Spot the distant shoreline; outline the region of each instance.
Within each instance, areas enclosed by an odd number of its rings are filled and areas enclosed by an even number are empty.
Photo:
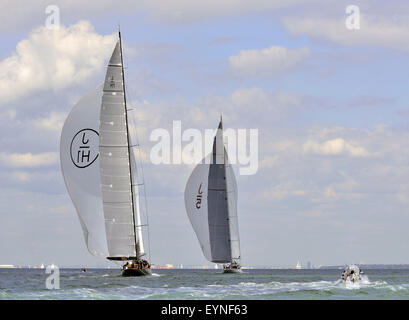
[[[359,268],[364,269],[397,269],[395,270],[400,269],[404,270],[409,269],[409,264],[356,264]],[[336,266],[322,266],[318,269],[330,269],[328,270],[337,269],[344,269],[346,265],[340,265]]]
[[[245,270],[249,270],[340,270],[344,269],[346,265],[330,265],[326,266],[321,266],[317,268],[313,268],[309,269],[308,268],[296,269],[292,267],[252,267]],[[409,270],[409,264],[356,264],[360,268],[366,270],[374,269],[403,270]],[[15,269],[25,269],[46,270],[38,267],[28,266],[21,266],[5,265],[1,265],[0,270]],[[175,267],[173,268],[155,268],[152,270],[208,270],[217,270],[219,269],[190,267],[181,268]],[[116,267],[97,267],[85,267],[86,269],[94,269],[119,270],[122,268]],[[76,266],[61,266],[60,269],[83,269],[84,267]]]

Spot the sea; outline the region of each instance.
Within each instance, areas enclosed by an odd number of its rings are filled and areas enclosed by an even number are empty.
[[[222,274],[221,270],[171,269],[153,270],[153,275],[142,277],[120,277],[120,269],[88,269],[85,273],[80,269],[64,269],[59,269],[59,281],[48,279],[48,286],[52,285],[59,288],[47,289],[47,278],[58,274],[47,274],[45,269],[0,269],[0,299],[35,300],[50,299],[54,300],[67,299],[71,300],[96,299],[101,300],[134,299],[188,300],[201,299],[212,300],[235,299],[290,300],[299,299],[305,300],[318,299],[330,300],[335,299],[409,299],[409,270],[370,269],[365,272],[366,278],[361,284],[344,283],[340,281],[341,270],[328,270],[316,269],[312,270],[256,269],[243,270],[241,274]]]

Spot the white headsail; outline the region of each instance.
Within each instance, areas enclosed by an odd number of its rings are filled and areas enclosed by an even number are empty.
[[[209,261],[212,261],[209,232],[207,199],[208,197],[208,180],[210,164],[199,163],[195,168],[189,178],[185,190],[185,205],[187,214],[195,232],[204,255]]]
[[[226,151],[223,142],[223,133],[222,122],[220,122],[214,141],[210,164],[206,164],[204,160],[196,166],[188,180],[185,191],[185,203],[187,214],[200,243],[203,252],[205,256],[209,261],[219,263],[225,263],[235,261],[240,259],[240,252],[237,213],[237,187],[233,171],[229,163]]]
[[[106,256],[108,252],[106,238],[100,186],[99,167],[99,152],[98,148],[99,142],[99,120],[102,92],[102,87],[100,86],[84,96],[80,100],[73,108],[67,118],[62,129],[60,145],[60,156],[61,166],[66,186],[77,212],[81,225],[87,247],[91,254],[95,255]]]

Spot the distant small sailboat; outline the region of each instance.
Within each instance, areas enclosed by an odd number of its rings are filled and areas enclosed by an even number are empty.
[[[223,273],[235,273],[241,271],[240,262],[241,258],[240,253],[240,248],[237,209],[237,186],[233,170],[228,161],[227,153],[223,143],[223,125],[221,119],[219,125],[213,144],[213,150],[210,156],[212,161],[205,161],[206,158],[196,166],[188,180],[185,191],[185,203],[187,214],[199,241],[201,247],[204,255],[210,262],[219,263],[223,263]]]
[[[151,274],[150,265],[146,259],[142,236],[142,228],[148,225],[141,222],[141,215],[139,203],[141,179],[137,174],[135,147],[139,144],[133,140],[128,122],[128,111],[126,99],[121,36],[119,32],[119,37],[108,65],[104,84],[87,94],[73,107],[64,124],[61,135],[60,151],[61,165],[65,183],[78,214],[87,247],[91,254],[98,256],[103,256],[112,261],[126,262],[121,273],[124,276],[138,276]]]
[[[43,263],[40,265],[40,269],[44,269],[45,267]]]
[[[302,269],[301,263],[298,261],[297,262],[295,269],[299,269],[297,270]]]

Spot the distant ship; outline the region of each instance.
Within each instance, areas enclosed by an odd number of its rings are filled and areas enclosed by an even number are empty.
[[[97,256],[103,256],[112,261],[124,263],[121,276],[139,276],[151,274],[151,267],[147,260],[142,237],[142,228],[147,226],[147,222],[142,224],[139,200],[141,186],[143,182],[137,169],[137,144],[133,126],[128,125],[128,114],[130,110],[126,100],[121,35],[119,32],[119,37],[108,64],[104,84],[89,92],[73,107],[64,124],[61,135],[60,152],[61,166],[66,186],[78,214],[87,247],[90,253]]]
[[[211,157],[210,161],[205,161],[206,157],[195,167],[188,180],[185,191],[185,203],[187,214],[198,239],[204,255],[209,262],[219,263],[223,263],[223,273],[235,273],[241,271],[240,262],[241,258],[240,253],[240,248],[237,209],[237,186],[233,170],[229,163],[227,153],[223,141],[223,126],[221,118],[213,144],[213,151],[209,156]]]
[[[167,264],[164,266],[157,265],[155,268],[158,269],[174,269],[174,266],[171,264]]]

